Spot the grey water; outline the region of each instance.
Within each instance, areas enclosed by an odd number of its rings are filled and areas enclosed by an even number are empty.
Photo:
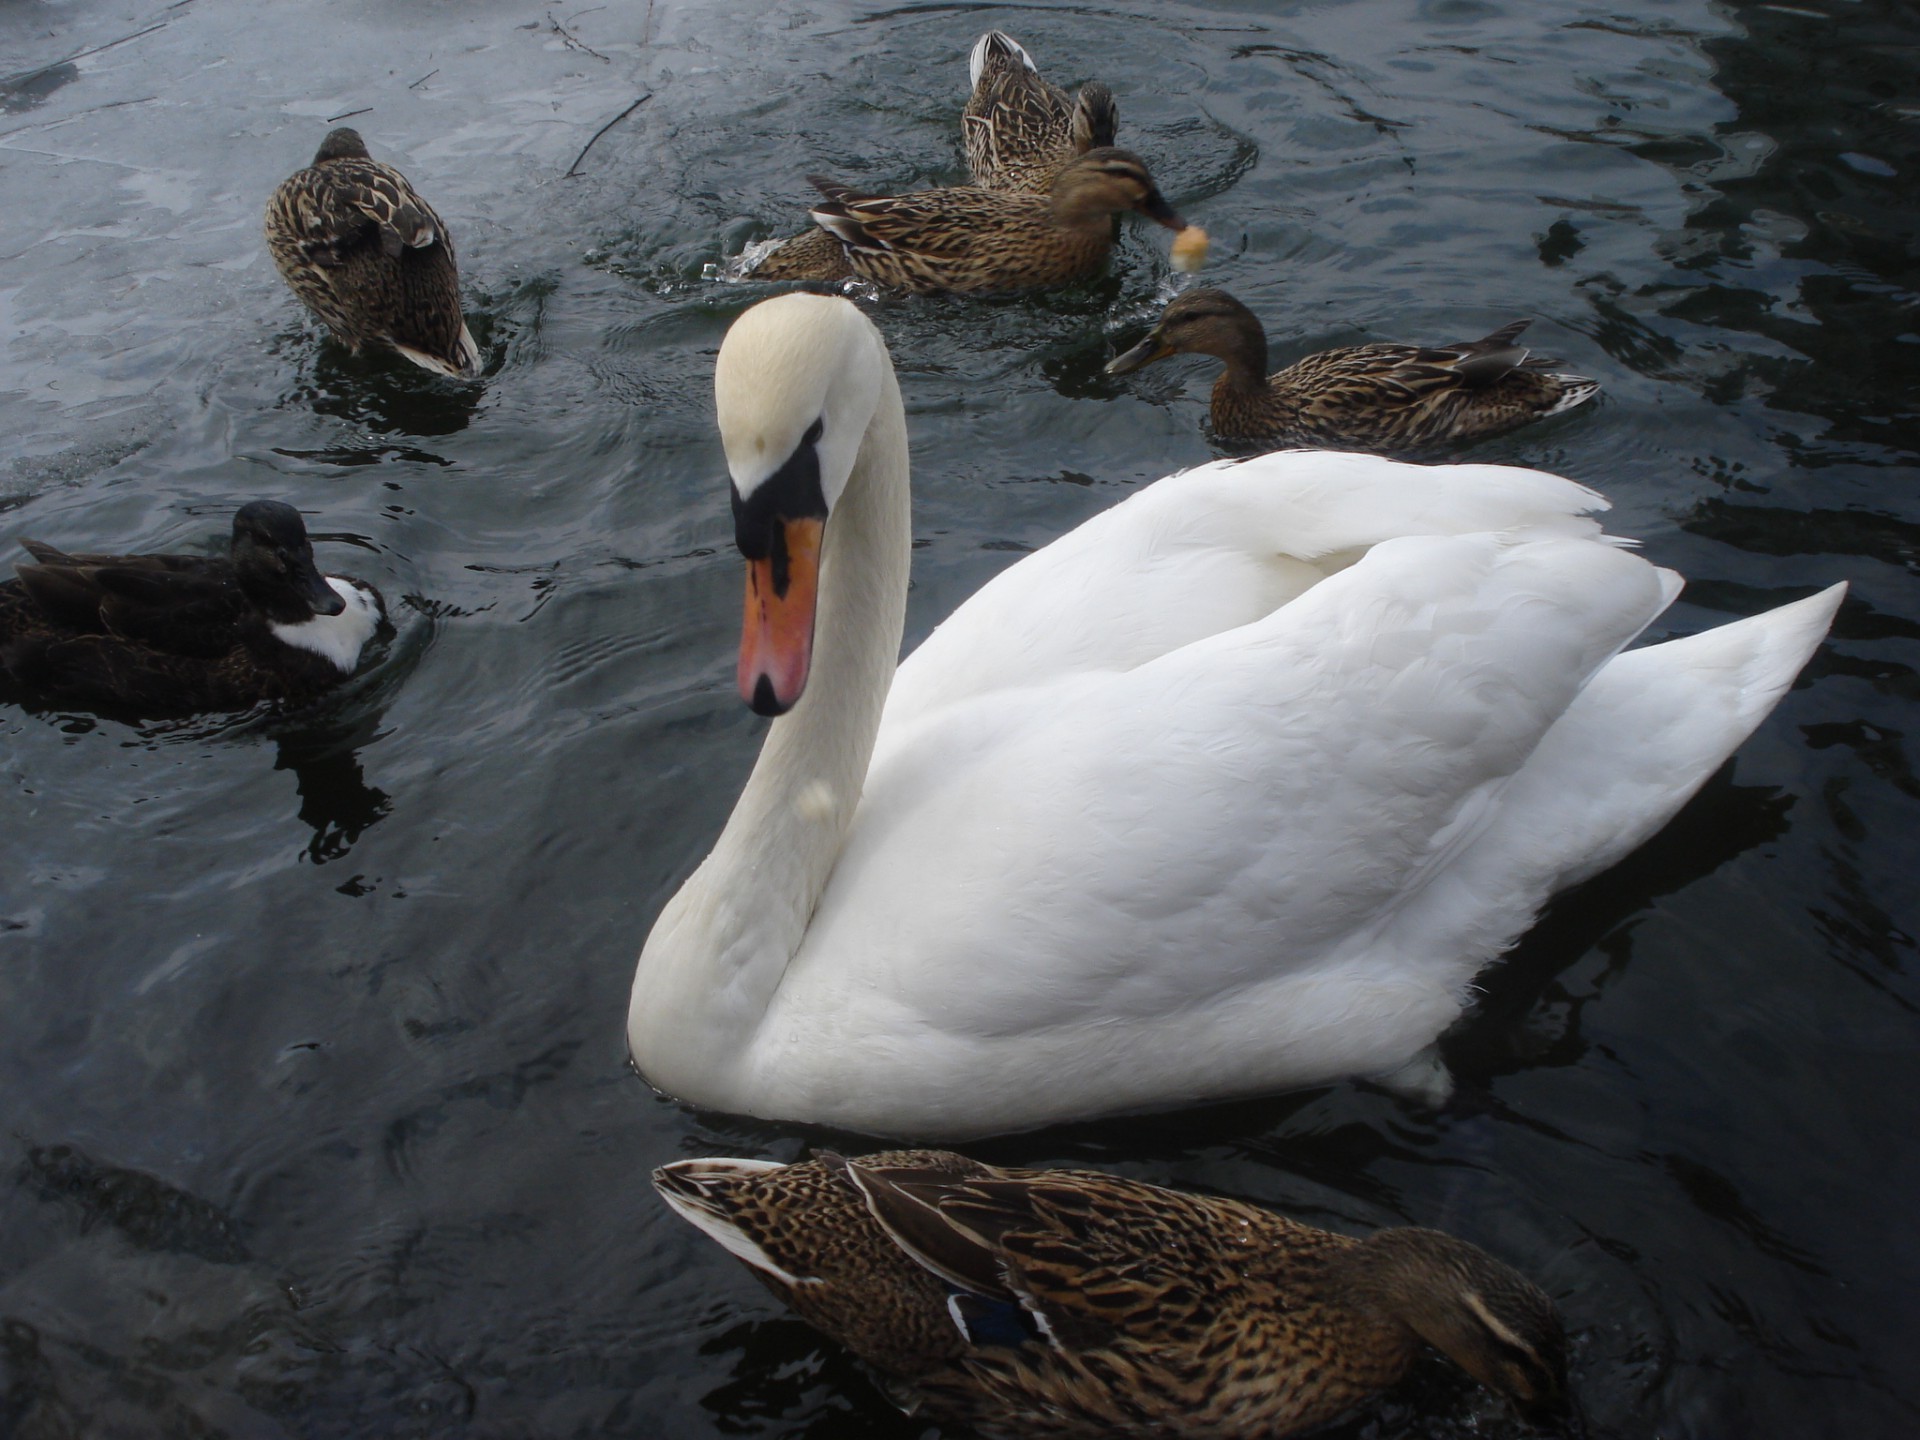
[[[1531,343],[1604,384],[1599,404],[1467,452],[1570,474],[1613,498],[1612,527],[1691,579],[1655,636],[1685,633],[1850,580],[1836,633],[1773,717],[1660,837],[1550,910],[1443,1043],[1459,1090],[1437,1113],[1354,1083],[1232,1106],[1052,1130],[971,1147],[1001,1163],[1078,1163],[1249,1198],[1334,1228],[1443,1225],[1539,1277],[1569,1317],[1576,1383],[1596,1437],[1864,1437],[1920,1434],[1916,1109],[1919,1092],[1920,737],[1920,229],[1920,14],[1901,0],[1135,0],[1117,5],[623,3],[7,0],[0,27],[0,551],[21,535],[96,549],[215,547],[240,501],[273,496],[305,510],[324,564],[383,587],[397,631],[361,681],[316,713],[135,728],[75,714],[0,713],[0,1434],[22,1437],[921,1437],[860,1372],[655,1201],[648,1169],[688,1154],[798,1155],[854,1138],[697,1112],[654,1095],[625,1064],[630,966],[656,910],[716,835],[763,733],[731,685],[740,588],[708,389],[719,337],[764,288],[706,278],[747,243],[799,227],[813,171],[879,190],[953,181],[969,43],[999,25],[1061,82],[1103,78],[1173,203],[1216,238],[1208,273],[1265,318],[1277,362],[1359,339],[1456,340],[1529,315]],[[900,368],[915,459],[913,642],[994,572],[1161,474],[1205,459],[1206,363],[1178,359],[1121,382],[1099,372],[1168,294],[1164,233],[1131,225],[1105,277],[1028,299],[872,303]],[[456,234],[487,381],[467,387],[331,345],[278,282],[259,232],[265,198],[340,116],[417,183]],[[1496,1403],[1433,1364],[1343,1436],[1520,1435]]]

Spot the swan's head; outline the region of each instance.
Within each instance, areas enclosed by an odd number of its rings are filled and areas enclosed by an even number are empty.
[[[785,714],[802,696],[810,666],[820,558],[825,527],[845,488],[882,395],[888,361],[880,334],[853,304],[841,298],[793,292],[763,302],[738,317],[724,339],[714,371],[717,416],[730,475],[737,545],[748,563],[745,618],[738,671],[741,694],[757,714]]]

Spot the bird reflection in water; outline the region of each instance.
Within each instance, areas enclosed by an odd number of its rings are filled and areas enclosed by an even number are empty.
[[[392,801],[387,792],[367,783],[357,749],[374,739],[375,719],[367,716],[351,725],[280,738],[274,769],[293,771],[299,800],[298,817],[315,832],[306,849],[306,857],[316,865],[343,858],[364,833],[391,813]]]

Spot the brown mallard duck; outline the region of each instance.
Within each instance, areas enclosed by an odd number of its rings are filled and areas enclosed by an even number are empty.
[[[1047,194],[1008,193],[971,186],[885,196],[860,193],[821,177],[809,177],[827,198],[811,212],[815,220],[841,246],[844,269],[800,272],[788,262],[788,245],[776,251],[753,273],[756,279],[839,279],[850,273],[877,283],[922,294],[1005,292],[1068,283],[1100,268],[1114,241],[1112,216],[1134,209],[1174,231],[1188,230],[1160,193],[1142,159],[1130,152],[1108,146],[1086,152],[1061,169]]]
[[[1061,168],[1081,153],[1114,145],[1118,120],[1116,102],[1108,86],[1096,81],[1083,85],[1073,98],[1042,78],[1026,49],[1003,32],[994,29],[981,36],[971,51],[969,63],[972,92],[961,119],[968,169],[975,186],[1013,193],[1047,193]]]
[[[424,368],[460,379],[480,374],[480,353],[462,315],[454,242],[444,223],[398,170],[372,159],[360,134],[344,126],[328,133],[309,167],[296,172],[277,188],[266,207],[266,236],[275,264],[294,293],[341,341],[357,353],[368,346],[385,346]]]
[[[1599,392],[1595,380],[1553,368],[1556,362],[1535,358],[1515,340],[1530,322],[1516,321],[1479,340],[1438,347],[1373,344],[1323,351],[1267,376],[1267,339],[1258,319],[1234,297],[1219,289],[1201,288],[1176,297],[1144,340],[1109,363],[1105,372],[1120,376],[1169,355],[1186,352],[1214,355],[1226,364],[1211,393],[1211,423],[1218,436],[1284,447],[1325,447],[1409,454],[1496,435],[1581,404]]]
[[[969,58],[971,93],[962,117],[962,136],[973,186],[1010,193],[1047,193],[1063,165],[1091,149],[1114,145],[1118,110],[1110,89],[1097,81],[1085,84],[1073,99],[1040,77],[1029,54],[1015,41],[998,30],[985,33],[975,44]],[[805,279],[836,282],[853,276],[842,243],[828,230],[816,226],[784,242],[756,265],[752,278],[764,280]]]
[[[1236,1200],[1183,1193],[1099,1172],[999,1168],[941,1151],[897,1151],[851,1160],[827,1153],[791,1166],[745,1159],[686,1160],[655,1170],[654,1183],[671,1207],[745,1264],[800,1316],[878,1369],[910,1412],[993,1436],[1070,1440],[1131,1434],[1266,1440],[1326,1424],[1395,1382],[1428,1344],[1533,1416],[1568,1409],[1566,1338],[1553,1302],[1534,1283],[1473,1245],[1432,1229],[1386,1229],[1359,1240],[1310,1227]]]
[[[386,619],[380,592],[364,581],[320,573],[300,513],[283,502],[262,500],[243,505],[234,516],[229,556],[69,554],[31,539],[22,542],[36,563],[18,565],[16,579],[0,584],[0,689],[31,704],[108,710],[153,719],[249,708],[263,701],[292,706],[313,700],[354,673],[365,645]]]

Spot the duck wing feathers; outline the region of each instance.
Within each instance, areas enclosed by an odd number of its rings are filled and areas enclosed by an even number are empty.
[[[248,609],[227,568],[212,560],[179,556],[65,556],[51,547],[30,543],[28,547],[42,562],[15,568],[20,585],[46,625],[80,635],[109,635],[136,641],[174,655],[210,658],[225,654],[235,642],[235,627]]]
[[[964,261],[987,244],[990,249],[993,236],[981,234],[981,225],[1003,224],[1011,217],[1044,224],[1045,200],[1020,204],[1016,198],[972,186],[886,196],[860,193],[821,176],[807,177],[827,198],[810,212],[814,221],[855,252],[888,253],[902,252],[934,261]]]
[[[452,255],[452,243],[437,215],[396,169],[370,159],[342,158],[303,170],[283,187],[284,206],[305,255],[314,263],[328,268],[344,265],[358,249],[375,246],[389,258],[398,257],[404,249],[423,249],[441,243]]]
[[[984,1167],[960,1175],[883,1155],[846,1164],[847,1179],[860,1190],[875,1221],[906,1254],[948,1283],[981,1297],[1016,1303],[1035,1319],[1039,1335],[1058,1350],[1103,1348],[1130,1334],[1161,1349],[1177,1349],[1203,1335],[1245,1289],[1249,1259],[1267,1262],[1253,1247],[1270,1240],[1275,1217],[1236,1202],[1171,1192],[1106,1174],[1070,1171],[1003,1173]]]

